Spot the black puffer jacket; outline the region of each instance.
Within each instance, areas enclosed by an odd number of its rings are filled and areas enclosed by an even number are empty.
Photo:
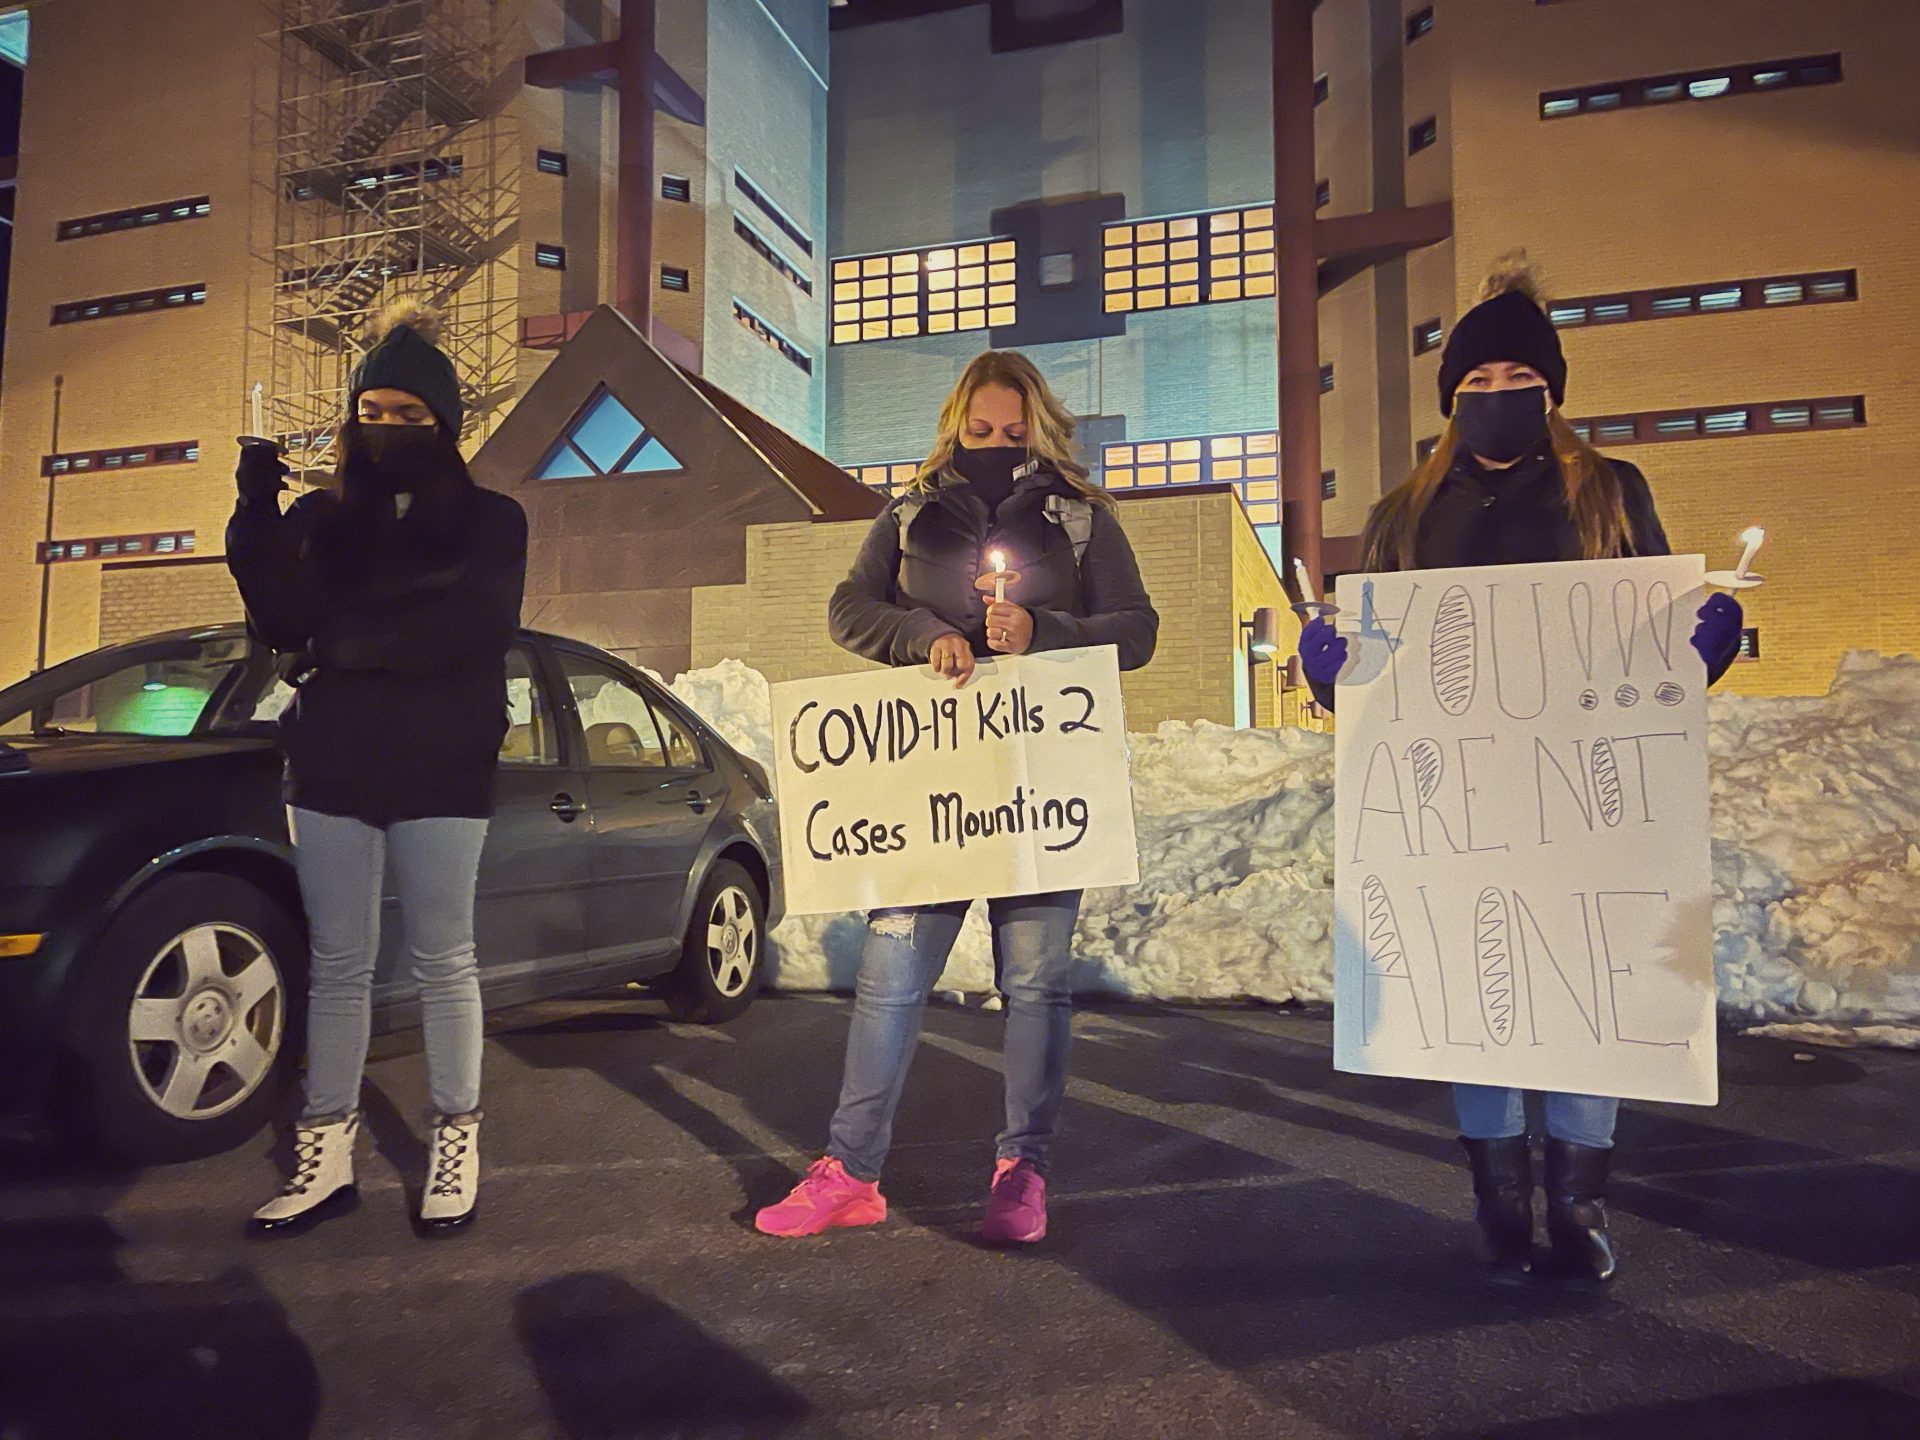
[[[876,520],[846,579],[836,588],[829,606],[829,623],[834,642],[866,658],[895,666],[926,664],[935,639],[954,631],[966,638],[978,658],[991,658],[985,630],[986,597],[976,587],[976,578],[990,569],[989,554],[999,548],[1019,578],[1007,586],[1007,599],[1033,614],[1033,652],[1114,644],[1122,670],[1142,668],[1153,656],[1159,624],[1122,526],[1110,510],[1093,505],[1090,539],[1076,565],[1071,535],[1047,513],[1048,496],[1076,502],[1080,494],[1053,472],[1041,471],[1022,480],[993,515],[964,479],[946,478],[924,503],[896,499]],[[902,507],[912,516],[902,546]]]
[[[453,543],[430,551],[415,543],[405,518],[374,524],[345,518],[330,493],[317,491],[300,498],[283,515],[271,501],[239,505],[227,529],[228,559],[256,634],[278,652],[302,652],[313,668],[281,721],[288,804],[379,825],[421,817],[491,817],[498,752],[507,727],[505,657],[519,626],[528,530],[522,507],[508,497],[470,486],[448,528]],[[326,563],[319,540],[328,526],[327,540],[352,563]]]

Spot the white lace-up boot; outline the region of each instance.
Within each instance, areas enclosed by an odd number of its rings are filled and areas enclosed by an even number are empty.
[[[281,1193],[255,1212],[248,1227],[254,1234],[293,1233],[352,1208],[357,1198],[354,1170],[354,1147],[360,1124],[358,1111],[342,1118],[298,1124],[294,1132],[295,1169]]]
[[[446,1230],[463,1226],[474,1218],[479,1177],[478,1129],[482,1114],[475,1112],[461,1116],[435,1115],[430,1146],[430,1168],[422,1198],[420,1221],[427,1230]]]

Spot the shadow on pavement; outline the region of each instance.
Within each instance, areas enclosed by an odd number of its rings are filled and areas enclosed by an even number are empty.
[[[1455,1433],[1439,1440],[1609,1440],[1628,1434],[1639,1440],[1792,1440],[1826,1436],[1908,1436],[1920,1434],[1920,1399],[1866,1379],[1832,1378],[1772,1388],[1750,1390],[1655,1404],[1627,1405],[1598,1414],[1565,1415]]]
[[[275,1440],[309,1435],[320,1408],[320,1383],[315,1363],[279,1304],[249,1268],[237,1265],[204,1282],[140,1282],[126,1275],[118,1256],[127,1241],[103,1212],[0,1222],[0,1436],[55,1440],[138,1436],[145,1440]],[[125,1187],[134,1175],[101,1171],[84,1157],[39,1150],[29,1154],[0,1153],[0,1164],[13,1180]]]
[[[569,1440],[612,1440],[623,1437],[789,1434],[811,1412],[806,1397],[656,1298],[614,1274],[577,1271],[522,1290],[514,1302],[515,1329],[561,1432]]]

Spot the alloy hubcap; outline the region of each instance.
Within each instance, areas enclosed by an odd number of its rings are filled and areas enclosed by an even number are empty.
[[[716,988],[723,998],[734,998],[745,991],[753,976],[759,957],[759,939],[756,919],[750,900],[740,888],[729,886],[718,895],[710,912],[707,937],[708,963]]]
[[[248,930],[221,921],[190,927],[158,949],[135,988],[127,1013],[127,1043],[132,1070],[148,1100],[169,1116],[189,1120],[213,1119],[239,1106],[266,1081],[282,1045],[287,999],[279,967],[263,941]]]

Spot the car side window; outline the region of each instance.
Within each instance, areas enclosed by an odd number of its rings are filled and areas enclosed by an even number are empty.
[[[589,765],[600,768],[665,769],[668,763],[666,751],[645,694],[627,678],[597,662],[578,655],[563,652],[562,665],[580,717]]]
[[[536,667],[534,654],[528,646],[516,645],[508,653],[506,664],[507,705],[509,726],[501,746],[500,761],[512,765],[557,765],[559,761],[557,737],[545,687]]]
[[[243,638],[222,636],[213,638],[163,641],[82,657],[22,691],[35,691],[29,709],[7,727],[10,734],[20,731],[141,737],[183,737],[195,732],[224,683],[247,662],[247,645]],[[70,676],[63,688],[53,689],[51,683],[61,671]]]
[[[667,765],[672,768],[694,770],[706,768],[703,752],[696,735],[679,719],[663,706],[655,704],[652,708],[665,744]]]

